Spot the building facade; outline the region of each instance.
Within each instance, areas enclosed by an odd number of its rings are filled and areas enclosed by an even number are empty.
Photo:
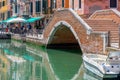
[[[46,10],[45,10],[47,7],[46,3],[47,5],[47,0],[12,0],[12,4],[13,10],[12,8],[13,15],[28,15],[36,17],[34,16],[40,16],[45,13]]]
[[[41,15],[53,12],[53,10],[65,8],[71,8],[79,14],[91,14],[97,10],[107,9],[114,8],[115,8],[120,11],[120,0],[0,0],[0,20],[4,20],[12,16],[18,16],[25,15],[29,15],[34,17],[41,16]]]
[[[0,0],[0,20],[4,20],[10,17],[12,13],[11,10],[11,8],[9,0]]]
[[[75,10],[78,14],[92,14],[94,11],[99,10],[106,9],[115,8],[120,11],[120,0],[48,0],[48,7],[52,9],[56,9],[67,8],[71,8]]]

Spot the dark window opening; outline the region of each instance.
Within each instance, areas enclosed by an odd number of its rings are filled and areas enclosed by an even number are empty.
[[[62,7],[64,7],[64,0],[62,0]]]
[[[54,8],[53,4],[54,6],[54,1],[52,0],[51,1],[50,6],[52,10]]]
[[[54,4],[54,0],[51,0],[50,3],[50,13],[53,13]]]
[[[43,4],[42,2],[43,6],[42,4],[43,10],[43,11],[46,15],[47,12],[47,9],[48,5],[47,1],[43,0]]]
[[[7,18],[10,18],[11,14],[10,15],[10,11],[8,11],[7,16]]]
[[[17,13],[17,5],[15,5],[15,13]]]
[[[79,8],[81,8],[81,0],[79,0]]]
[[[74,0],[72,0],[72,9],[74,9]]]
[[[41,10],[41,6],[40,1],[36,1],[36,12],[40,12]]]
[[[3,1],[3,6],[5,6],[5,1]]]
[[[117,8],[117,0],[110,0],[110,8]]]
[[[30,11],[31,15],[33,11],[33,4],[34,3],[30,2]]]

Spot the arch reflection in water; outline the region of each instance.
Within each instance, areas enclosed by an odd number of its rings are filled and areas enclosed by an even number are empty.
[[[56,78],[56,79],[61,80],[118,80],[120,79],[107,78],[109,79],[101,77],[100,77],[90,71],[85,68],[84,67],[81,56],[80,52],[74,49],[75,50],[71,50],[65,49],[67,50],[57,49],[47,49],[47,53],[49,61],[49,65],[51,66],[51,69],[53,73]]]
[[[27,50],[26,45],[24,44],[22,44],[10,41],[9,42],[5,41],[7,42],[0,41],[1,42],[0,45],[0,80],[42,80],[42,57],[36,55]]]
[[[82,61],[81,55],[79,50],[67,50],[63,49],[65,50],[58,49],[60,50],[56,49],[58,50],[51,49],[47,49],[48,56],[50,63],[50,64],[52,67],[54,73],[59,80],[68,80],[77,78],[76,75],[78,76],[80,74],[78,74]]]

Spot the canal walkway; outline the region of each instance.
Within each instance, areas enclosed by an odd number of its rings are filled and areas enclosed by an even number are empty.
[[[43,34],[32,35],[28,34],[24,35],[23,33],[23,35],[19,34],[12,34],[11,38],[12,36],[12,39],[25,41],[37,43],[38,44],[43,45],[47,42],[46,41],[43,37]]]

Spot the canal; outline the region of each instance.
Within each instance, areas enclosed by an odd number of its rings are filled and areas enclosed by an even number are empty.
[[[72,50],[70,49],[46,49],[42,46],[30,43],[23,43],[22,41],[8,40],[0,40],[0,80],[111,80],[109,79],[105,79],[101,78],[100,77],[85,69],[82,62],[82,52],[76,49]],[[118,80],[116,79],[111,79],[112,80]]]

